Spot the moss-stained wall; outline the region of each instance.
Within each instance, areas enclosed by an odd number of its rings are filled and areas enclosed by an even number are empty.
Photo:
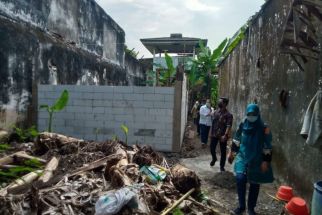
[[[6,128],[19,121],[31,123],[28,114],[33,112],[31,105],[32,87],[41,84],[115,85],[133,85],[137,83],[144,84],[145,76],[145,71],[138,61],[126,55],[124,51],[125,34],[121,27],[110,17],[103,10],[94,0],[45,0],[41,1],[29,0],[0,0],[0,124],[0,128]]]
[[[271,0],[266,4],[258,15],[254,17],[247,32],[245,38],[238,46],[225,60],[220,67],[220,95],[229,97],[230,101],[229,108],[234,115],[235,119],[234,126],[241,122],[244,116],[245,108],[247,104],[256,100],[260,106],[263,118],[270,126],[273,134],[273,164],[276,178],[281,182],[294,186],[295,192],[310,200],[313,188],[313,183],[322,179],[322,150],[305,145],[305,140],[300,136],[300,132],[305,111],[311,99],[318,90],[318,81],[321,76],[320,62],[310,60],[305,66],[305,71],[301,71],[297,65],[290,56],[280,53],[280,45],[284,29],[291,4],[291,0]],[[285,109],[281,107],[279,100],[279,95],[282,90],[288,91],[290,95],[289,100],[289,106]]]

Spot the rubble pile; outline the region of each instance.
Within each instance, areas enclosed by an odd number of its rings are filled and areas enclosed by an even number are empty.
[[[217,214],[215,209],[198,202],[194,199],[200,192],[200,181],[196,173],[180,165],[170,168],[165,158],[148,146],[129,146],[120,141],[90,142],[58,134],[44,132],[39,135],[38,140],[33,143],[29,154],[22,151],[11,154],[0,159],[0,168],[18,165],[21,161],[31,159],[36,160],[43,164],[42,167],[6,184],[0,189],[0,214],[7,214],[111,214],[171,214],[174,210],[179,209],[185,214]]]

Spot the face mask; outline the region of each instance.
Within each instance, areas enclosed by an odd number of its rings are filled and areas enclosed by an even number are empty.
[[[252,123],[255,122],[258,118],[258,116],[247,116],[247,120]]]

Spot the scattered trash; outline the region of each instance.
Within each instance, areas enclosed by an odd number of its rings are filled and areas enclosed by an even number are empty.
[[[198,202],[189,195],[197,196],[200,191],[200,180],[195,172],[181,165],[177,165],[171,168],[165,158],[148,146],[130,146],[120,141],[90,142],[58,134],[45,132],[39,134],[38,139],[32,146],[30,154],[20,151],[7,154],[0,160],[1,168],[9,168],[30,159],[36,160],[42,165],[36,171],[26,174],[26,179],[14,182],[6,183],[1,193],[0,200],[0,214],[32,214],[36,213],[43,214],[95,214],[99,215],[108,214],[159,214],[168,210],[176,203],[180,210],[190,214],[216,214],[214,209],[210,206]],[[184,203],[180,200],[184,197]]]
[[[152,184],[156,184],[160,181],[164,180],[166,176],[166,172],[156,167],[150,166],[143,166],[140,170],[140,172],[144,173],[147,177],[147,180]]]
[[[137,194],[130,189],[131,188],[126,187],[115,191],[110,191],[106,194],[104,196],[100,197],[95,206],[95,215],[112,215],[118,213],[123,207],[125,205],[131,201],[136,195]]]

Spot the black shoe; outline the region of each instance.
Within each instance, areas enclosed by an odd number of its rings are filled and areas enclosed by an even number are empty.
[[[216,161],[217,160],[213,160],[210,162],[210,166],[214,166]]]
[[[245,210],[246,209],[243,209],[239,207],[237,208],[233,211],[234,213],[234,215],[242,215]]]
[[[255,213],[254,209],[248,209],[248,215],[256,215],[256,211]]]
[[[221,172],[225,172],[225,168],[223,167],[221,167],[220,170]]]

